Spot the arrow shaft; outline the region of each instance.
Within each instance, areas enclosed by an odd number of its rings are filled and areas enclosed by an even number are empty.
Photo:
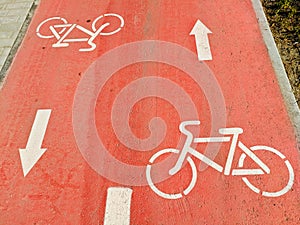
[[[41,148],[41,147],[44,137],[49,120],[51,112],[51,109],[45,109],[41,110],[38,110],[30,133],[26,147],[26,149],[28,149]]]
[[[201,60],[212,60],[212,56],[210,47],[209,40],[207,34],[202,34],[198,35],[199,34],[195,35],[196,45],[198,55],[198,59]]]

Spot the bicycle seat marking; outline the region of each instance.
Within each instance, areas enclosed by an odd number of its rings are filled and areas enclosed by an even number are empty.
[[[186,126],[195,125],[200,125],[200,121],[185,121],[180,124],[179,129],[186,136],[186,140],[181,150],[169,148],[161,150],[156,153],[150,158],[149,163],[146,168],[146,175],[147,181],[151,189],[159,196],[166,199],[177,199],[189,194],[196,184],[197,178],[197,170],[194,162],[191,156],[192,156],[200,160],[224,175],[241,176],[244,183],[254,192],[266,197],[278,197],[287,193],[291,188],[294,182],[294,172],[290,163],[282,153],[275,149],[267,146],[253,146],[249,148],[245,146],[242,142],[238,140],[239,135],[243,133],[243,128],[223,128],[219,129],[219,133],[228,136],[201,138],[194,138],[192,133],[186,129]],[[174,175],[182,169],[186,160],[192,171],[192,178],[187,187],[182,191],[178,193],[167,193],[159,189],[155,184],[151,170],[155,160],[159,157],[167,153],[178,154],[178,158],[176,163],[173,168],[170,168],[169,175]],[[262,176],[265,174],[270,174],[271,170],[255,153],[256,150],[266,151],[280,158],[284,163],[289,175],[287,181],[280,190],[266,190],[268,191],[261,190],[249,181],[248,177],[255,176]],[[229,152],[226,161],[225,166],[222,166],[190,146],[194,143],[208,143],[210,142],[218,143],[231,142]],[[241,149],[243,152],[240,157],[238,163],[237,168],[232,168],[233,160],[237,147]],[[244,162],[246,157],[249,157],[256,164],[257,168],[245,168]]]
[[[123,17],[117,14],[113,13],[109,13],[98,16],[92,23],[91,31],[80,25],[76,24],[68,23],[66,19],[61,17],[52,17],[45,20],[41,22],[38,26],[36,30],[37,36],[44,39],[49,39],[54,38],[58,41],[52,45],[53,48],[68,47],[69,43],[76,42],[87,42],[87,44],[91,46],[88,48],[80,48],[79,51],[83,52],[87,52],[92,51],[96,48],[96,44],[93,41],[98,35],[107,36],[115,34],[121,30],[124,26],[124,21]],[[106,22],[97,28],[97,23],[101,24],[99,21],[105,18],[108,18],[114,20],[118,20],[118,27],[113,27],[114,29],[108,32],[103,31],[106,27],[110,27],[112,26],[110,22]],[[88,37],[84,38],[68,38],[72,31],[76,29],[88,35]],[[50,33],[45,33],[45,31],[48,32]],[[58,22],[54,24],[53,22]]]

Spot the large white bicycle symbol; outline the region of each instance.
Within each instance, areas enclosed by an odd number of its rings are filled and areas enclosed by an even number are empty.
[[[48,39],[52,38],[56,38],[58,41],[51,46],[55,48],[62,47],[68,47],[70,42],[86,42],[92,47],[88,48],[82,48],[78,51],[92,51],[96,48],[96,44],[92,41],[99,35],[106,36],[112,35],[120,31],[124,25],[124,21],[123,17],[117,14],[112,13],[108,13],[98,16],[92,23],[92,30],[89,30],[79,25],[74,23],[75,24],[68,23],[66,19],[61,17],[52,17],[45,20],[40,23],[36,30],[37,35],[41,38]],[[111,25],[111,23],[107,22],[103,24],[97,29],[97,23],[102,19],[106,17],[110,17],[119,20],[118,26],[112,30],[108,32],[102,32],[105,28]],[[88,38],[67,38],[68,36],[75,28],[90,36]],[[45,31],[49,32],[49,29],[51,33],[41,33]],[[57,24],[51,25],[54,21]],[[47,29],[43,29],[43,27],[47,27]]]
[[[156,194],[167,199],[177,199],[185,195],[189,194],[194,187],[197,180],[197,172],[195,164],[193,160],[190,156],[194,156],[221,173],[225,175],[242,176],[242,180],[250,189],[256,193],[266,197],[278,197],[288,192],[292,187],[294,180],[294,172],[290,163],[282,153],[275,149],[267,146],[255,146],[248,148],[242,142],[238,140],[239,134],[243,133],[243,128],[225,128],[219,129],[219,133],[223,135],[230,135],[232,136],[201,138],[194,138],[192,133],[186,129],[186,126],[193,125],[200,125],[200,121],[185,121],[180,124],[179,128],[181,132],[187,136],[183,148],[180,150],[170,148],[161,150],[152,156],[150,159],[146,169],[146,177],[149,185]],[[173,194],[166,193],[158,189],[153,182],[151,170],[155,159],[167,153],[171,153],[178,154],[178,159],[174,167],[169,170],[169,175],[174,175],[182,169],[185,160],[187,160],[192,170],[192,177],[188,186],[180,193],[171,193]],[[284,161],[285,165],[287,168],[289,175],[287,184],[280,190],[276,191],[263,191],[253,185],[246,176],[270,174],[270,169],[254,152],[259,150],[264,151],[268,151],[274,154]],[[193,143],[231,142],[230,147],[226,162],[225,167],[220,165],[191,147]],[[243,152],[239,159],[238,168],[232,169],[233,158],[237,147],[239,147]],[[256,163],[259,168],[255,169],[243,168],[245,159],[248,156]]]

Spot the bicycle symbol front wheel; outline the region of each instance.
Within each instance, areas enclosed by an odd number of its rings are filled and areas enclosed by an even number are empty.
[[[256,193],[266,197],[278,197],[285,194],[286,193],[291,189],[294,182],[294,172],[292,167],[290,163],[282,153],[275,149],[267,146],[252,146],[250,149],[253,151],[264,151],[264,155],[268,155],[266,154],[269,153],[269,160],[273,162],[271,163],[277,166],[273,169],[276,169],[280,171],[278,172],[284,171],[284,168],[278,168],[279,165],[276,163],[274,163],[276,159],[280,158],[280,161],[284,160],[284,163],[280,164],[285,166],[287,170],[288,178],[284,180],[283,182],[281,178],[276,180],[280,180],[279,185],[284,187],[278,188],[280,190],[273,190],[273,188],[268,188],[261,184],[259,188],[257,185],[254,185],[255,182],[250,182],[248,177],[242,177],[243,182],[253,191]],[[255,179],[264,179],[264,177],[273,176],[271,177],[273,178],[269,179],[272,185],[269,186],[275,186],[274,182],[278,176],[275,172],[271,170],[270,174],[266,174],[258,175],[259,176]],[[239,160],[238,167],[243,167],[244,166],[244,162],[246,158],[246,154],[242,154]],[[270,189],[265,191],[263,189]],[[271,165],[270,162],[268,166]]]
[[[150,158],[149,163],[146,168],[146,178],[149,185],[152,190],[158,195],[166,199],[177,199],[183,197],[183,195],[187,195],[194,188],[197,178],[197,170],[194,162],[188,155],[187,159],[188,163],[191,168],[192,172],[192,178],[189,184],[182,192],[169,194],[171,193],[166,193],[162,191],[154,184],[151,173],[152,166],[155,160],[159,157],[163,155],[168,153],[172,153],[179,154],[180,150],[174,149],[168,148],[170,149],[164,149],[160,151],[155,154]]]

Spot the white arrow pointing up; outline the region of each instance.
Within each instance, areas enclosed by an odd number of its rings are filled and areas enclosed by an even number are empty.
[[[195,36],[197,52],[198,56],[198,60],[212,60],[212,56],[211,52],[208,38],[208,34],[213,33],[199,20],[197,20],[193,28],[190,33],[190,35],[194,35]]]
[[[42,110],[38,110],[31,130],[29,138],[25,149],[19,149],[19,150],[21,161],[24,177],[25,177],[37,162],[47,149],[45,148],[41,148],[44,137],[50,116],[51,112],[51,109],[46,109]]]

